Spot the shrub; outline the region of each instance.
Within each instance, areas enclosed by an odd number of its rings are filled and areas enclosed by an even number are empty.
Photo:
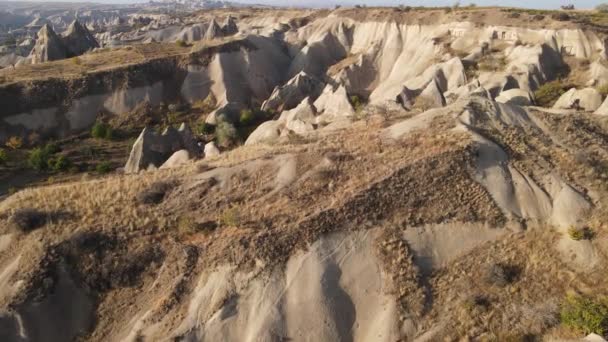
[[[91,131],[91,135],[93,138],[100,139],[104,139],[111,140],[113,137],[114,133],[112,128],[108,125],[104,123],[98,122],[92,127]]]
[[[597,86],[597,91],[604,97],[608,96],[608,83],[606,84],[604,84],[598,87]]]
[[[71,62],[75,65],[81,65],[82,63],[81,59],[78,57],[73,57],[75,58],[71,58]]]
[[[350,101],[356,113],[362,110],[363,106],[363,104],[361,100],[358,95],[354,95],[350,97]]]
[[[197,124],[196,128],[196,132],[201,135],[212,134],[215,130],[215,126],[212,125],[205,122],[200,122],[202,123]]]
[[[60,151],[60,149],[58,145],[54,143],[49,143],[42,148],[35,148],[29,152],[28,161],[29,166],[36,170],[41,171],[46,170],[50,168],[55,169],[57,159],[53,162],[51,159],[52,155]],[[59,166],[62,167],[65,162],[69,162],[67,160],[61,160]],[[70,166],[67,164],[66,168]]]
[[[45,149],[41,148],[35,148],[29,152],[28,161],[29,166],[38,171],[42,171],[47,169],[48,167],[49,156]]]
[[[240,214],[238,207],[233,207],[223,211],[219,219],[219,224],[222,226],[233,227],[237,227],[239,226],[241,221]]]
[[[4,149],[0,148],[0,165],[3,165],[7,163],[8,159],[8,157],[7,153]]]
[[[604,13],[608,13],[608,3],[603,3],[598,5],[594,8],[598,11]]]
[[[38,210],[30,208],[23,208],[15,211],[12,215],[9,220],[12,226],[16,229],[22,232],[29,232],[41,227],[46,223],[46,214]]]
[[[551,16],[552,19],[559,21],[566,21],[570,20],[570,15],[567,15],[569,14],[562,12],[558,12],[560,13],[553,13]]]
[[[213,93],[209,93],[207,97],[203,100],[196,101],[192,106],[193,108],[197,108],[201,110],[204,113],[209,113],[213,111],[216,107],[217,105],[217,101]]]
[[[583,332],[585,334],[594,333],[603,336],[608,333],[608,300],[605,298],[593,299],[575,295],[568,295],[562,305],[560,316],[562,324],[575,330]]]
[[[23,145],[23,141],[21,137],[13,136],[9,138],[5,144],[5,146],[11,149],[15,150],[21,148]]]
[[[519,270],[516,266],[499,263],[493,263],[486,269],[485,279],[487,283],[503,287],[509,284],[514,282],[517,278],[519,274]]]
[[[112,166],[110,162],[106,161],[100,163],[98,163],[95,168],[96,172],[100,174],[106,174],[112,171]]]
[[[136,199],[138,203],[150,205],[151,204],[158,204],[162,202],[166,194],[173,186],[172,184],[165,182],[158,182],[152,184],[149,188],[141,192],[137,195]]]
[[[252,124],[255,120],[255,116],[253,111],[250,109],[244,109],[240,111],[239,120],[239,122],[241,126],[248,126]]]
[[[224,120],[220,120],[215,130],[216,138],[218,145],[224,147],[228,147],[236,143],[238,136],[236,128],[230,123]]]
[[[558,80],[546,83],[539,87],[534,93],[537,105],[544,107],[550,107],[556,102],[559,97],[565,93],[568,88],[569,87],[561,82],[561,81]]]
[[[72,164],[68,158],[64,156],[57,156],[59,157],[49,160],[49,166],[52,170],[57,172],[62,171],[64,171],[70,168]]]
[[[182,40],[177,40],[176,43],[177,46],[182,47],[186,47],[191,46],[188,43]]]
[[[570,227],[568,230],[568,234],[571,239],[576,241],[585,240],[589,240],[593,238],[594,234],[592,230],[588,228],[587,227],[583,228]]]

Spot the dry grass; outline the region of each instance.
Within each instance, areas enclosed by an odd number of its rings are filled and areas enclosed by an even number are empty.
[[[38,64],[23,65],[15,68],[0,69],[0,78],[4,79],[5,83],[50,78],[70,78],[79,77],[87,73],[93,73],[101,71],[114,69],[122,66],[138,64],[150,59],[163,58],[172,56],[188,54],[190,50],[188,47],[180,47],[175,44],[170,44],[153,43],[149,44],[143,44],[114,49],[103,49],[96,52],[86,54],[77,58],[78,63],[73,62],[77,59],[67,59]]]

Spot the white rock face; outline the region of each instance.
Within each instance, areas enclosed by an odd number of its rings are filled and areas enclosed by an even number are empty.
[[[314,106],[321,115],[317,119],[317,123],[329,123],[341,117],[348,117],[354,115],[354,110],[348,98],[348,95],[344,86],[338,86],[335,90],[331,85],[327,85],[318,99],[314,102]]]
[[[602,104],[602,96],[596,89],[592,88],[586,88],[579,90],[572,88],[561,96],[557,101],[553,107],[553,108],[558,109],[576,109],[580,108],[586,111],[596,111]]]
[[[510,89],[500,93],[498,97],[495,98],[496,102],[511,104],[522,106],[527,106],[532,105],[532,100],[529,92],[525,91],[521,89]]]
[[[322,83],[315,77],[310,76],[304,72],[301,72],[284,85],[279,87],[276,87],[270,97],[262,104],[261,109],[266,111],[269,110],[288,110],[293,108],[299,104],[304,99],[308,97],[315,99],[321,91],[322,87]]]
[[[49,24],[45,24],[38,33],[36,43],[30,54],[31,64],[35,64],[67,58],[66,49],[63,42],[59,36],[57,35]]]
[[[208,143],[204,146],[204,154],[205,158],[210,157],[220,156],[220,151],[215,144],[213,141]]]
[[[267,121],[258,126],[249,136],[245,142],[245,146],[257,144],[262,143],[267,143],[272,142],[279,138],[284,124],[275,120],[270,120],[272,121]]]
[[[173,334],[205,341],[271,341],[277,336],[288,336],[296,341],[393,341],[401,339],[410,331],[400,331],[395,298],[384,291],[386,279],[373,248],[373,242],[377,231],[360,231],[352,233],[338,233],[323,237],[312,245],[307,251],[296,254],[290,258],[284,269],[278,269],[267,276],[253,278],[227,265],[201,274],[182,324]],[[221,313],[233,307],[229,316]]]
[[[188,163],[191,160],[190,155],[188,151],[184,149],[183,149],[174,153],[161,165],[159,169],[169,169],[178,167]]]

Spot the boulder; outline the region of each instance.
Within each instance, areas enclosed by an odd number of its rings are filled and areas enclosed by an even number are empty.
[[[124,168],[124,173],[138,173],[139,171],[163,165],[176,151],[185,150],[189,153],[188,158],[200,156],[200,150],[193,137],[189,129],[183,123],[179,130],[177,130],[171,127],[167,129],[160,135],[148,127],[144,128],[140,135],[133,145],[129,158]]]
[[[190,157],[188,150],[183,149],[174,153],[161,165],[159,169],[168,169],[177,167],[183,165],[187,163],[191,160]]]
[[[314,105],[318,112],[323,114],[316,118],[317,123],[329,123],[341,117],[346,117],[354,115],[354,109],[350,102],[345,88],[341,85],[334,89],[331,85],[327,85],[320,96],[314,103]]]
[[[66,49],[61,38],[57,35],[49,24],[45,24],[38,32],[36,42],[30,54],[31,63],[36,64],[50,61],[63,59],[67,57]]]
[[[420,101],[421,99],[425,99],[425,101],[430,101],[429,105],[432,107],[442,107],[446,105],[446,101],[440,88],[437,79],[432,79],[429,83],[420,94],[417,99],[416,102]]]
[[[276,120],[271,120],[263,123],[259,126],[250,134],[245,143],[245,146],[271,142],[279,138],[282,130],[285,124]]]
[[[301,135],[314,130],[315,115],[316,113],[314,108],[311,104],[309,98],[306,98],[295,108],[291,110],[283,112],[280,117],[278,121],[284,123],[286,129],[287,129]]]
[[[220,155],[220,151],[217,147],[215,143],[216,142],[211,141],[204,146],[204,154],[205,158],[218,156]]]
[[[578,109],[588,111],[596,111],[602,104],[602,96],[596,89],[592,88],[586,88],[579,90],[575,88],[572,88],[561,96],[557,101],[553,107],[553,108],[558,109]]]
[[[291,109],[297,106],[304,98],[309,97],[316,99],[321,91],[323,86],[322,82],[315,77],[313,77],[304,72],[300,72],[286,83],[282,86],[275,87],[275,88],[270,97],[262,104],[261,109],[266,111],[269,110],[281,111]]]
[[[500,103],[511,104],[522,106],[527,106],[532,105],[533,102],[530,93],[524,90],[520,89],[510,89],[500,93],[498,97],[496,97],[495,101]]]
[[[100,47],[97,41],[85,26],[81,25],[77,20],[74,20],[68,28],[62,39],[65,47],[67,48],[68,56],[78,56],[88,51]]]

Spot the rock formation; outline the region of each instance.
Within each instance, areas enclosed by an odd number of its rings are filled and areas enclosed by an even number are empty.
[[[78,56],[88,51],[99,47],[99,44],[87,28],[81,25],[79,21],[75,20],[68,28],[68,29],[62,38],[63,44],[67,50],[67,56]]]
[[[142,170],[148,169],[151,165],[155,167],[160,167],[164,163],[175,153],[181,150],[188,152],[188,158],[200,156],[201,152],[191,132],[188,127],[183,124],[178,130],[171,127],[167,128],[161,135],[148,128],[144,128],[132,147],[128,160],[125,165],[124,169],[125,173],[137,173]],[[177,156],[176,160],[182,161],[183,153]]]
[[[45,24],[38,33],[36,42],[30,54],[31,63],[34,64],[63,59],[67,57],[66,48],[61,38],[57,35],[49,24]]]
[[[304,98],[309,97],[313,100],[317,98],[322,89],[323,85],[317,78],[310,76],[304,72],[301,72],[283,85],[275,88],[270,97],[262,104],[261,109],[266,111],[271,110],[278,111],[289,110],[301,103]]]
[[[558,99],[552,108],[561,109],[581,109],[587,111],[595,111],[601,106],[602,102],[602,97],[596,89],[592,88],[587,88],[579,90],[575,88],[571,88]]]

